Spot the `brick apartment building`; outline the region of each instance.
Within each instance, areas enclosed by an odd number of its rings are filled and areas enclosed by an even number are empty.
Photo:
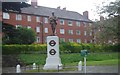
[[[31,5],[30,7],[21,8],[21,13],[20,13],[13,11],[3,12],[3,21],[4,23],[8,23],[13,25],[17,27],[21,26],[22,27],[32,28],[36,33],[36,43],[44,43],[46,42],[46,38],[47,36],[52,34],[51,25],[50,27],[49,21],[49,17],[53,15],[51,14],[53,11],[58,18],[56,29],[56,33],[58,37],[59,35],[60,41],[65,41],[65,42],[69,41],[69,42],[86,43],[92,43],[94,42],[93,37],[94,37],[93,34],[93,30],[91,29],[88,31],[87,27],[88,28],[91,26],[93,26],[93,22],[88,18],[88,11],[83,12],[83,15],[80,14],[76,12],[72,11],[65,10],[67,9],[65,8],[61,9],[60,7],[54,8],[45,7],[41,6],[37,6],[37,0],[32,0]]]

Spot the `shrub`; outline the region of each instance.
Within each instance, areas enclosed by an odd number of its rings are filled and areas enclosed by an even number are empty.
[[[81,44],[66,42],[62,43],[61,43],[59,47],[60,49],[60,53],[80,53],[81,50],[86,49],[91,52],[109,52],[113,51],[114,52],[118,51],[118,50],[120,46],[120,45],[103,45],[89,44]],[[32,45],[2,45],[2,53],[5,54],[13,54],[28,53],[47,53],[47,45],[45,44],[34,44]]]
[[[2,54],[18,54],[22,53],[20,54],[24,53],[22,54],[29,53],[39,53],[37,52],[42,53],[46,53],[46,49],[47,49],[46,45],[2,45]]]

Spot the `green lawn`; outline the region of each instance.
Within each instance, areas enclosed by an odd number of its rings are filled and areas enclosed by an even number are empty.
[[[98,65],[118,65],[118,54],[120,54],[120,53],[90,53],[87,57],[87,65],[95,65],[93,66]],[[48,55],[44,54],[20,54],[19,57],[21,60],[23,62],[29,65],[33,65],[31,64],[34,63],[41,65],[44,65],[45,64],[46,56]],[[81,57],[80,53],[72,53],[74,54],[71,53],[69,54],[60,54],[61,59],[62,63],[62,64],[67,66],[68,64],[68,66],[73,65],[74,66],[78,65],[78,63],[81,59],[83,62],[83,57]]]

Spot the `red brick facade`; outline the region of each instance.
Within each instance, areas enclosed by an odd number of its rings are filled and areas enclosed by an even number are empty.
[[[76,20],[71,20],[69,21],[72,21],[72,26],[70,26],[68,25],[68,21],[70,20],[66,19],[62,19],[64,20],[64,25],[60,25],[60,19],[58,19],[58,23],[56,29],[56,33],[58,37],[59,35],[59,38],[64,38],[66,43],[66,41],[69,41],[69,39],[73,39],[73,42],[77,42],[77,39],[80,39],[82,44],[83,43],[84,43],[86,38],[87,42],[88,43],[93,42],[93,34],[90,36],[88,33],[85,37],[84,32],[85,31],[86,31],[85,29],[89,26],[91,26],[89,25],[91,24],[86,22],[86,25],[87,27],[85,27],[84,22],[80,22],[80,26],[76,26]],[[9,13],[10,18],[8,19],[3,19],[4,24],[5,23],[8,23],[14,25],[14,26],[17,25],[22,25],[22,27],[32,26],[31,27],[36,33],[36,27],[39,26],[40,26],[40,32],[35,34],[37,35],[36,36],[40,37],[40,43],[44,42],[45,43],[46,38],[49,34],[50,36],[52,32],[51,29],[49,22],[48,20],[48,23],[44,23],[44,17],[42,16],[38,16],[40,17],[40,22],[36,22],[36,16],[37,16],[39,15],[30,15],[31,17],[31,21],[28,21],[27,18],[28,14],[21,14],[22,16],[22,20],[16,20],[16,13],[10,12]],[[64,29],[64,34],[60,34],[60,29]],[[44,32],[44,28],[48,28],[48,33],[46,33]],[[79,30],[80,31],[80,35],[78,35],[76,34],[76,30]],[[69,34],[68,31],[69,30],[73,30],[73,34]],[[43,28],[42,25],[40,23],[41,21],[43,24]],[[92,42],[91,41],[92,39]]]

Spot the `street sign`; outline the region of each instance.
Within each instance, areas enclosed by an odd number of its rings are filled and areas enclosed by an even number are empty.
[[[86,56],[88,55],[88,51],[86,50],[81,50],[81,56],[85,57]]]

